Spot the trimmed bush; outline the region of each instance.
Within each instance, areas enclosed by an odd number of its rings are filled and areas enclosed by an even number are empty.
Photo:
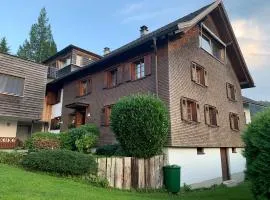
[[[247,165],[246,175],[247,179],[251,182],[252,186],[252,191],[256,199],[265,200],[270,198],[270,138],[270,109],[258,114],[251,123],[246,130],[243,135],[243,139],[245,144],[244,156],[246,157]]]
[[[33,152],[24,157],[22,161],[22,166],[27,169],[41,171],[56,173],[63,175],[80,175],[88,173],[96,174],[97,168],[97,164],[94,157],[91,155],[82,154],[82,153],[65,150],[42,150],[37,152]]]
[[[19,166],[21,161],[25,155],[24,153],[12,152],[0,152],[0,163],[5,164],[16,166]]]
[[[159,99],[151,95],[134,95],[122,98],[113,106],[111,116],[111,127],[116,136],[116,137],[124,151],[130,156],[147,158],[155,155],[161,152],[164,145],[167,139],[168,130],[169,122],[168,112],[163,102]]]
[[[31,138],[28,139],[25,143],[25,147],[31,151],[34,151],[46,149],[59,149],[60,147],[60,136],[57,134],[50,133],[46,132],[37,132],[39,133],[34,133]]]
[[[96,144],[99,134],[99,131],[95,124],[87,124],[81,126],[77,128],[73,128],[69,130],[65,133],[61,133],[60,135],[61,141],[61,146],[62,148],[74,151],[78,151],[82,152],[87,153],[91,152],[91,148]]]
[[[96,151],[96,155],[102,155],[110,157],[110,156],[114,156],[119,148],[120,148],[120,145],[118,144],[113,144],[111,145],[105,145],[97,148]]]

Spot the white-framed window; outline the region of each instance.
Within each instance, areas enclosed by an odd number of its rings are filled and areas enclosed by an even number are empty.
[[[76,55],[76,65],[78,66],[82,66],[83,62],[81,61],[83,61],[83,57],[79,55]]]
[[[135,65],[135,80],[138,79],[143,78],[145,75],[145,70],[144,59],[142,59],[134,63]]]
[[[222,62],[225,62],[226,52],[226,47],[225,43],[222,42],[220,38],[210,31],[206,26],[202,24],[201,27],[201,32],[199,37],[200,43],[200,47],[217,59]]]
[[[14,76],[6,74],[1,74],[0,72],[0,93],[9,95],[18,96],[23,96],[24,89],[24,85],[25,79],[21,77]]]

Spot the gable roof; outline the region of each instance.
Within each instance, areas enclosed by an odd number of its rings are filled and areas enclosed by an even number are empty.
[[[258,106],[264,107],[266,108],[268,107],[264,104],[260,102],[254,100],[246,97],[244,96],[242,96],[243,102],[243,103],[252,104]]]
[[[67,53],[71,52],[74,49],[79,50],[77,51],[83,52],[87,54],[89,54],[93,56],[98,58],[102,58],[103,57],[99,55],[90,51],[88,51],[77,46],[71,44],[69,45],[63,49],[59,51],[55,54],[42,62],[44,64],[45,64],[53,60],[59,56],[64,55]]]
[[[242,54],[233,32],[232,28],[227,15],[223,3],[219,0],[218,0],[208,5],[203,7],[198,10],[183,17],[156,30],[145,35],[115,50],[108,54],[104,57],[97,61],[79,69],[79,70],[72,72],[69,74],[53,81],[48,84],[49,87],[54,85],[57,83],[63,84],[66,81],[70,81],[76,78],[76,77],[80,77],[80,74],[85,74],[85,72],[89,72],[93,69],[99,65],[101,65],[107,61],[121,55],[122,54],[133,49],[150,41],[154,38],[158,39],[167,34],[172,33],[184,33],[195,25],[215,9],[219,9],[224,14],[226,23],[229,27],[229,31],[234,41],[235,45],[235,51],[239,56],[242,64],[243,72],[245,75],[246,81],[243,83],[239,82],[242,88],[254,87],[254,83],[250,75]]]

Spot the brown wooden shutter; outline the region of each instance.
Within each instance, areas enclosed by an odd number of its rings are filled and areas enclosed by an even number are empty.
[[[208,86],[208,73],[205,69],[204,71],[204,75],[205,81],[205,86]]]
[[[230,99],[231,99],[231,95],[229,87],[229,83],[226,83],[226,88],[227,98]]]
[[[89,79],[87,85],[87,93],[91,93],[92,91],[92,79]]]
[[[191,77],[192,81],[197,82],[197,78],[196,65],[197,64],[193,63],[191,65]]]
[[[131,80],[136,80],[136,73],[135,64],[133,63],[131,63],[130,66]]]
[[[120,65],[117,69],[117,83],[118,85],[123,83],[124,68],[124,65]]]
[[[236,100],[236,89],[234,85],[233,89],[234,95],[233,93],[234,97],[233,95],[233,100]]]
[[[219,126],[219,113],[217,109],[215,109],[216,113],[216,118],[217,126]]]
[[[210,125],[210,119],[209,106],[207,105],[204,106],[205,119],[205,123],[209,125]]]
[[[101,109],[101,111],[100,122],[101,126],[105,126],[105,107]]]
[[[77,81],[76,86],[76,94],[77,96],[81,96],[82,92],[81,89],[82,91],[81,82],[82,81]]]
[[[103,88],[108,88],[108,72],[104,72],[104,83]]]
[[[188,120],[187,117],[188,117],[187,114],[187,99],[186,98],[182,98],[181,101],[181,119],[184,120]]]
[[[197,115],[197,122],[200,122],[201,120],[200,109],[200,105],[198,103],[194,103],[196,104],[196,108],[195,106],[196,110],[197,114],[196,112]]]
[[[145,70],[145,74],[146,76],[151,75],[152,67],[152,56],[153,55],[149,54],[145,56],[144,57],[144,62]]]
[[[78,127],[83,124],[83,115],[79,112],[77,111],[75,115],[75,123],[76,127]]]
[[[232,113],[229,113],[229,118],[231,130],[232,128],[234,131],[234,127],[233,120]]]
[[[57,101],[57,97],[55,93],[50,91],[47,93],[47,104],[52,105],[56,104],[57,103],[56,99]]]
[[[131,63],[126,63],[124,69],[124,81],[129,82],[127,81],[131,81]]]

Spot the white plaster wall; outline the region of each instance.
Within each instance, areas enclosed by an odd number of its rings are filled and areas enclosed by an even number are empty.
[[[199,183],[213,179],[212,184],[218,184],[222,182],[222,171],[221,167],[220,148],[204,148],[204,153],[206,154],[201,155],[197,155],[197,148],[169,148],[165,150],[168,156],[168,164],[173,165],[171,164],[176,164],[181,166],[181,185],[185,184],[192,184]]]
[[[60,130],[49,130],[50,134],[51,133],[57,134],[60,133]]]
[[[242,154],[243,148],[236,148],[236,153],[232,153],[232,149],[230,147],[229,150],[229,159],[230,173],[232,174],[242,172],[246,169],[246,160],[243,156]]]
[[[10,120],[0,119],[0,137],[16,137],[17,127],[17,121]]]
[[[252,123],[251,122],[251,116],[250,109],[248,104],[244,104],[244,111],[246,120],[246,124]]]
[[[60,102],[52,106],[52,110],[51,119],[56,118],[54,117],[58,117],[62,115],[62,111],[63,95],[63,89],[61,89],[61,91]]]

